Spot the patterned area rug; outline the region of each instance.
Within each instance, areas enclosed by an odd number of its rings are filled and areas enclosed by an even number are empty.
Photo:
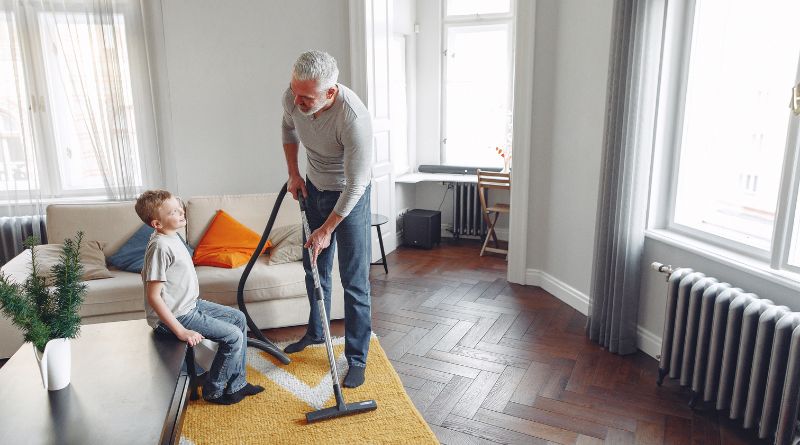
[[[343,388],[344,401],[351,403],[373,399],[377,404],[377,410],[355,415],[306,424],[305,413],[335,405],[327,356],[324,345],[315,345],[291,356],[292,364],[282,365],[270,355],[253,348],[248,348],[247,381],[261,385],[267,390],[231,406],[221,406],[198,400],[190,403],[185,414],[181,445],[223,444],[438,444],[436,437],[406,394],[401,382],[380,345],[374,334],[370,346],[365,384],[358,388]],[[341,379],[346,375],[347,365],[343,352],[343,338],[336,338],[333,342]]]

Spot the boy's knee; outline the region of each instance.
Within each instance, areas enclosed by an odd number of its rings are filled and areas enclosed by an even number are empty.
[[[235,346],[244,342],[244,335],[242,331],[238,329],[235,329],[232,324],[231,327],[222,340],[225,343],[231,346]]]
[[[247,324],[247,320],[245,315],[242,311],[238,310],[237,309],[235,318],[236,322],[236,325],[242,329],[244,329],[245,328]]]

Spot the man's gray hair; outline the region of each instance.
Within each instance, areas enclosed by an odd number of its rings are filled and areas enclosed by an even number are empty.
[[[319,91],[324,91],[334,86],[337,81],[339,72],[336,60],[329,54],[323,51],[311,50],[301,54],[298,58],[293,67],[293,77],[298,80],[316,80],[318,83]]]

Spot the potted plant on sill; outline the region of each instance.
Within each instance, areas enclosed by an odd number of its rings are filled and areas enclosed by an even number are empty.
[[[33,247],[39,244],[38,239],[31,237],[25,241],[26,247],[31,249],[31,273],[23,283],[15,283],[0,273],[0,310],[11,319],[12,323],[23,331],[25,341],[32,343],[40,369],[45,389],[52,391],[63,389],[70,381],[71,356],[69,340],[79,335],[81,319],[78,312],[86,293],[86,285],[81,282],[83,268],[79,258],[83,234],[79,231],[74,239],[65,239],[59,261],[52,269],[54,280],[53,287],[48,286],[45,278],[41,275],[36,259],[36,251]]]

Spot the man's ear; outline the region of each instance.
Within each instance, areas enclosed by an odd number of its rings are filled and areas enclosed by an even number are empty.
[[[334,87],[332,87],[328,89],[326,93],[326,98],[329,99],[333,98],[336,92],[336,88]]]

